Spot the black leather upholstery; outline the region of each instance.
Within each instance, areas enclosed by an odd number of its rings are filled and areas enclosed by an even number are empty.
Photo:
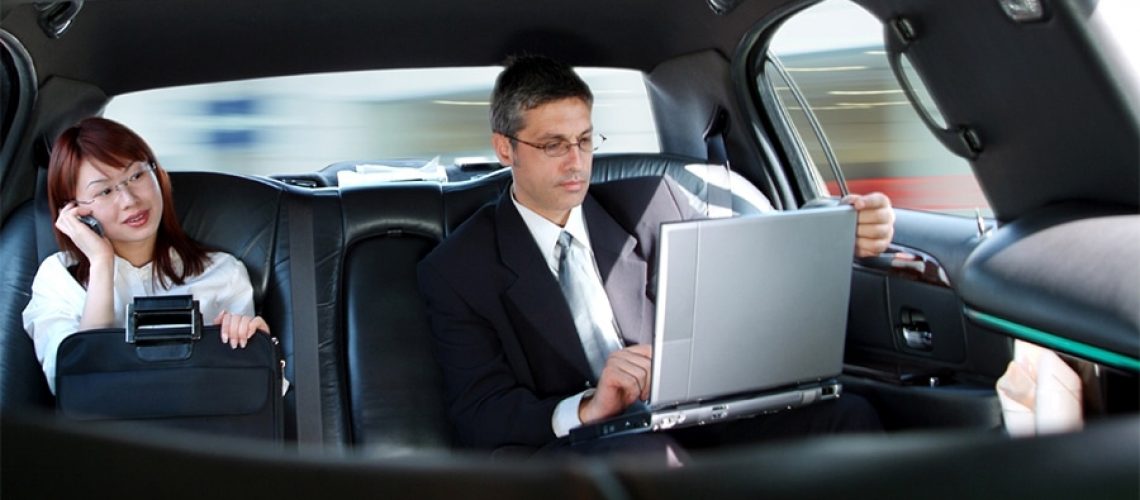
[[[708,203],[716,199],[718,194],[730,196],[732,213],[737,214],[753,214],[773,209],[768,199],[753,185],[737,173],[731,172],[725,181],[717,181],[718,171],[723,172],[723,166],[708,165],[706,160],[674,155],[622,154],[599,156],[594,160],[591,183],[601,183],[624,178],[667,175],[672,178],[691,195],[690,202],[699,213],[708,213]],[[727,184],[729,193],[713,193],[717,190],[724,191],[726,187],[717,184]]]
[[[394,454],[451,448],[452,440],[443,405],[440,374],[431,350],[430,332],[415,273],[416,263],[479,207],[497,198],[510,183],[510,169],[500,169],[477,179],[443,185],[433,182],[410,182],[351,187],[306,189],[271,180],[212,173],[171,172],[176,209],[189,236],[208,246],[234,254],[248,267],[258,310],[280,340],[287,360],[286,375],[294,385],[318,386],[324,443],[333,447],[367,445],[373,453]],[[0,408],[49,407],[53,405],[20,318],[39,260],[56,249],[36,244],[35,210],[30,202],[7,221],[0,232],[5,292],[0,305]],[[316,307],[318,366],[316,380],[299,380],[294,369],[294,322],[289,210],[292,203],[306,203],[312,211],[313,261],[297,263],[314,274]],[[663,155],[597,156],[592,180],[597,183],[628,177],[669,174],[693,194],[692,201],[699,207],[708,191],[701,174],[701,160]],[[739,188],[733,181],[733,211],[747,213],[765,209],[762,195],[750,186]],[[294,390],[286,399],[286,437],[296,436]],[[759,196],[760,205],[749,204]]]
[[[434,183],[410,183],[341,190],[346,242],[343,259],[341,300],[344,325],[348,396],[353,442],[396,454],[408,449],[448,448],[450,440],[442,399],[442,381],[432,354],[425,307],[420,299],[414,265],[443,238],[442,216],[443,210],[439,184]]]
[[[502,168],[483,177],[474,180],[452,184],[444,185],[444,224],[448,235],[476,211],[481,206],[495,199],[511,184],[511,173],[509,168]]]
[[[198,242],[210,248],[222,250],[232,254],[243,262],[249,274],[254,293],[255,303],[264,308],[269,280],[275,257],[274,253],[278,227],[278,214],[283,190],[278,184],[251,178],[214,173],[171,172],[175,208],[185,231]]]
[[[3,262],[0,266],[0,412],[23,407],[50,407],[55,404],[36,358],[33,342],[23,329],[22,312],[30,299],[31,283],[39,264],[34,223],[33,202],[28,202],[16,210],[0,230],[0,258]]]
[[[283,228],[282,203],[285,196],[283,187],[278,183],[252,178],[217,173],[171,172],[175,209],[187,234],[207,247],[228,252],[243,262],[249,274],[257,311],[269,324],[272,334],[280,340],[286,362],[285,375],[288,380],[296,381],[294,370],[293,331],[290,303],[287,245],[281,245]],[[295,391],[291,391],[285,402],[286,437],[295,436]]]
[[[312,211],[313,263],[300,263],[303,269],[310,264],[315,278],[316,323],[317,329],[316,336],[319,366],[317,370],[320,380],[295,382],[318,384],[324,441],[328,445],[348,445],[351,441],[349,426],[349,404],[345,388],[346,368],[343,335],[343,323],[341,277],[346,236],[339,193],[334,189],[308,190],[290,187],[284,203],[308,202]],[[286,278],[291,272],[289,258],[275,268],[274,274],[282,277],[278,282],[283,294],[290,297],[292,280]],[[278,253],[288,253],[292,236],[286,229],[278,239]],[[284,229],[289,227],[289,211],[287,206],[281,209]],[[294,341],[292,336],[282,339],[283,347],[292,350]],[[294,318],[291,304],[285,316]]]

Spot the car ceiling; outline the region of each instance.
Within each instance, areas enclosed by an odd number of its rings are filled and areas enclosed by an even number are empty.
[[[949,149],[968,158],[997,216],[1007,222],[1040,207],[1072,201],[1097,202],[1135,207],[1140,203],[1140,170],[1138,112],[1124,95],[1138,91],[1109,77],[1109,66],[1123,61],[1110,61],[1089,31],[1090,19],[1099,0],[1047,1],[1047,16],[1039,22],[1015,23],[1003,14],[998,1],[972,3],[966,10],[957,2],[894,0],[858,0],[881,20],[908,19],[917,34],[911,42],[902,42],[896,30],[887,30],[886,39],[889,52],[905,52],[912,60],[948,120],[948,129],[936,134]],[[980,145],[977,151],[971,152],[962,137],[965,130],[973,131]]]
[[[109,95],[156,87],[300,73],[391,68],[488,65],[500,64],[506,54],[527,51],[555,56],[577,65],[628,67],[648,71],[661,61],[700,50],[715,49],[728,56],[754,21],[787,1],[769,0],[747,2],[728,16],[715,15],[703,0],[668,0],[541,2],[526,0],[499,0],[493,3],[457,1],[381,2],[369,0],[312,1],[308,0],[242,1],[220,0],[88,0],[62,39],[48,39],[38,27],[34,7],[8,8],[2,25],[22,41],[36,62],[41,81],[54,74],[96,84]]]

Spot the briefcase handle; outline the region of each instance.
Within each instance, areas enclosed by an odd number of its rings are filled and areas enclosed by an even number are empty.
[[[133,303],[127,305],[126,326],[125,331],[126,343],[140,345],[160,342],[179,341],[190,343],[200,339],[203,327],[201,314],[198,301],[194,300],[192,295],[176,295],[172,296],[135,297]]]

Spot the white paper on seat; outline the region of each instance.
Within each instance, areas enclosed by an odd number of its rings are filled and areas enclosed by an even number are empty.
[[[446,169],[440,164],[438,155],[422,167],[416,168],[400,167],[372,164],[357,164],[355,170],[343,170],[337,172],[338,187],[345,187],[363,185],[372,185],[403,181],[413,181],[422,180],[443,182],[447,181]]]

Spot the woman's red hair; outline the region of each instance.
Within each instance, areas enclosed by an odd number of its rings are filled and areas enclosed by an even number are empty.
[[[62,207],[74,199],[80,165],[87,160],[93,160],[122,171],[137,162],[149,162],[155,166],[154,173],[160,188],[163,211],[152,258],[154,278],[164,286],[184,283],[187,278],[202,274],[207,262],[207,251],[185,234],[174,212],[169,176],[158,163],[151,149],[141,137],[123,125],[108,119],[95,117],[85,119],[62,132],[53,145],[48,170],[48,194],[52,220],[56,220]],[[76,279],[85,286],[89,277],[90,262],[69,237],[53,227],[58,246],[77,260]],[[171,249],[178,254],[182,263],[181,269],[176,269],[171,256]]]

